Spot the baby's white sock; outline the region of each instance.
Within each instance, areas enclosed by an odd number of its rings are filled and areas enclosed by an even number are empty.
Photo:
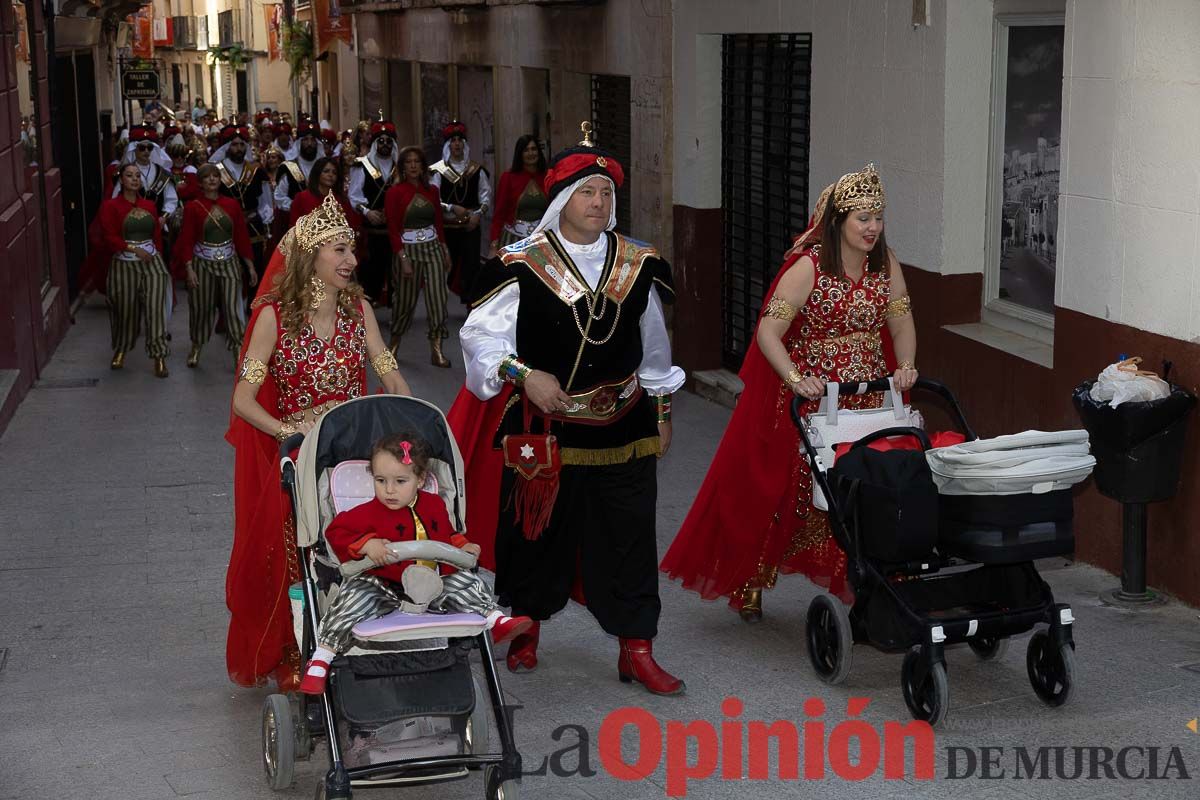
[[[494,610],[486,616],[487,623],[487,629],[490,630],[499,621],[506,616],[499,610]]]
[[[311,660],[322,661],[327,663],[331,662],[336,655],[335,652],[322,646],[318,646],[313,653]]]

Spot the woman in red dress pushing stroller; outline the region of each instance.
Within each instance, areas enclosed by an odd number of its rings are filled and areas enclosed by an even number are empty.
[[[368,362],[389,394],[412,394],[381,337],[374,315],[355,279],[354,233],[332,191],[317,209],[301,218],[282,240],[264,276],[265,288],[256,300],[233,397],[233,420],[226,438],[235,448],[235,536],[225,588],[231,617],[227,643],[227,667],[233,682],[251,687],[273,677],[283,692],[298,686],[300,665],[287,595],[288,587],[300,579],[293,517],[280,484],[279,445],[295,433],[308,433],[322,413],[365,392]]]
[[[788,416],[792,395],[807,398],[802,413],[814,412],[828,382],[869,381],[889,374],[881,334],[885,323],[893,340],[898,364],[894,372],[896,387],[904,392],[915,383],[916,334],[908,295],[900,265],[884,240],[884,191],[874,166],[845,175],[821,193],[808,229],[796,240],[771,288],[740,375],[745,387],[701,490],[660,568],[706,599],[724,596],[748,623],[762,619],[762,591],[773,587],[780,572],[800,572],[845,600],[848,596],[845,555],[831,538],[827,515],[812,508],[812,478],[800,451],[798,432]],[[871,394],[841,398],[842,407],[860,408],[880,406],[881,396]]]

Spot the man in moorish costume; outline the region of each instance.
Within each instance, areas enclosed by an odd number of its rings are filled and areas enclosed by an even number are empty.
[[[254,254],[255,269],[261,276],[265,267],[264,247],[269,235],[274,212],[273,196],[266,172],[258,162],[247,159],[249,143],[249,132],[246,127],[226,126],[221,133],[221,144],[208,160],[220,169],[221,184],[220,193],[237,200],[244,214]]]
[[[482,238],[481,220],[491,205],[492,190],[487,170],[479,163],[471,160],[466,125],[455,119],[443,129],[443,159],[431,165],[431,184],[439,190],[442,201],[445,233],[451,261],[450,288],[462,297],[466,293],[479,270]]]
[[[393,253],[384,208],[387,189],[397,180],[398,168],[396,161],[396,127],[389,121],[380,120],[369,125],[369,150],[355,160],[351,169],[347,194],[352,208],[362,214],[364,219],[363,230],[366,236],[367,256],[359,270],[360,282],[369,299],[377,303],[381,301],[385,284],[390,271]]]
[[[317,159],[322,156],[318,139],[318,131],[309,121],[302,121],[297,128],[299,143],[296,159],[285,161],[279,168],[276,178],[276,186],[274,194],[275,210],[285,217],[290,213],[293,198],[308,187],[308,181],[311,170]]]
[[[615,192],[625,178],[621,164],[590,141],[590,125],[585,123],[585,141],[555,156],[545,178],[550,205],[532,236],[508,247],[481,269],[472,310],[460,334],[467,366],[466,387],[478,400],[505,403],[498,430],[483,431],[475,440],[503,448],[503,461],[495,550],[497,594],[516,613],[542,622],[565,607],[578,577],[587,606],[604,631],[620,639],[618,674],[623,682],[638,681],[654,694],[682,694],[684,683],[661,668],[651,654],[661,607],[658,592],[656,538],[657,459],[671,443],[670,397],[684,383],[684,372],[673,365],[661,303],[673,300],[671,269],[652,246],[615,234]],[[510,671],[536,668],[540,626],[513,641],[506,658]],[[469,451],[468,473],[496,462],[478,447]],[[461,395],[451,415],[452,426],[473,401]]]

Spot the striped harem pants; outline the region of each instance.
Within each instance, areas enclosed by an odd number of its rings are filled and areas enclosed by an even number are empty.
[[[172,302],[170,274],[160,256],[155,254],[149,261],[113,259],[106,285],[113,350],[123,352],[132,350],[140,334],[141,320],[145,316],[146,332],[145,338],[147,354],[153,359],[166,358],[169,354],[166,326]]]
[[[353,629],[358,623],[383,616],[399,609],[405,598],[400,585],[364,572],[343,582],[339,592],[321,621],[317,634],[317,643],[335,652],[344,652],[351,642]],[[459,571],[442,577],[444,592],[429,604],[429,610],[444,613],[474,613],[485,617],[497,608],[495,598],[485,582],[474,573]]]
[[[428,321],[428,337],[431,341],[448,338],[448,333],[445,323],[447,312],[448,289],[441,243],[435,239],[426,242],[405,243],[404,249],[414,273],[406,277],[402,272],[399,254],[393,257],[392,274],[392,309],[391,332],[394,338],[404,335],[410,327],[418,296],[423,284]]]
[[[195,257],[192,263],[197,279],[197,286],[189,291],[189,331],[192,344],[199,346],[204,345],[209,339],[214,328],[218,309],[225,318],[227,347],[234,352],[240,350],[246,327],[245,307],[243,301],[241,262],[236,257],[215,261]]]

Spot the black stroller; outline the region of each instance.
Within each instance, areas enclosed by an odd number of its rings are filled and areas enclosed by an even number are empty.
[[[270,694],[264,702],[262,724],[263,762],[270,787],[285,791],[293,782],[295,760],[310,758],[318,738],[326,739],[331,766],[317,789],[317,798],[351,798],[352,788],[407,785],[464,778],[472,771],[483,770],[486,800],[516,800],[521,766],[508,711],[493,660],[491,638],[484,618],[474,614],[394,614],[356,626],[352,648],[334,660],[323,696]],[[339,564],[322,535],[333,515],[375,496],[366,467],[372,444],[387,433],[409,430],[423,437],[432,447],[431,471],[424,489],[437,492],[446,503],[452,523],[461,531],[465,517],[463,462],[441,410],[423,400],[389,395],[374,395],[349,401],[327,412],[306,437],[294,436],[281,447],[281,478],[294,508],[303,584],[302,599],[292,599],[302,657],[311,657],[318,622],[337,592],[341,577],[361,570],[366,562]],[[475,558],[452,546],[427,540],[389,544],[388,548],[405,560],[422,559],[448,563],[462,569],[475,568]],[[479,650],[486,700],[470,666],[470,651]],[[500,752],[489,749],[489,716],[495,720]],[[300,444],[296,461],[288,454]]]
[[[1029,641],[1026,660],[1029,679],[1037,695],[1051,707],[1065,704],[1075,678],[1071,607],[1055,602],[1050,588],[1034,568],[1033,559],[1073,553],[1072,502],[1069,488],[1038,495],[939,497],[924,456],[931,442],[921,428],[894,426],[861,438],[831,469],[833,442],[813,441],[819,435],[800,413],[802,397],[792,402],[792,415],[813,473],[814,487],[825,494],[833,537],[848,557],[847,576],[856,596],[849,611],[836,599],[824,593],[812,599],[805,621],[809,658],[819,678],[830,685],[842,682],[850,674],[853,643],[868,644],[886,653],[905,653],[901,673],[902,694],[913,717],[936,725],[945,718],[950,701],[944,648],[965,642],[980,659],[993,660],[1003,652],[1009,638],[1045,624]],[[957,426],[969,442],[977,439],[952,392],[940,383],[920,378],[913,389],[935,393],[949,406]],[[916,436],[923,450],[874,451],[866,447],[872,442],[896,436]],[[890,391],[887,379],[837,386],[838,396]]]

